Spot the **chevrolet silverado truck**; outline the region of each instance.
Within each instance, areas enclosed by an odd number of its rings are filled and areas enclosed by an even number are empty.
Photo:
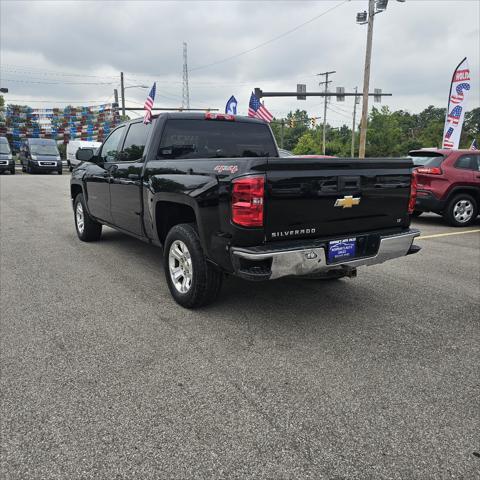
[[[377,264],[421,250],[412,242],[419,232],[410,228],[410,216],[415,206],[416,187],[410,159],[370,159],[279,157],[277,145],[269,125],[258,119],[213,113],[197,114],[180,112],[159,114],[147,126],[140,120],[129,121],[113,130],[98,150],[82,149],[76,153],[81,162],[72,172],[71,193],[76,231],[81,241],[100,240],[103,224],[149,243],[163,247],[164,269],[169,289],[177,303],[190,309],[212,302],[218,296],[224,275],[235,275],[251,281],[263,281],[289,276],[311,279],[333,279],[356,276],[357,267]]]

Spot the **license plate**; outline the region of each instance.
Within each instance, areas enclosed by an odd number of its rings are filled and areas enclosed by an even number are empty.
[[[356,238],[349,238],[347,239],[331,241],[330,240],[328,248],[328,262],[331,263],[355,257],[356,251]]]

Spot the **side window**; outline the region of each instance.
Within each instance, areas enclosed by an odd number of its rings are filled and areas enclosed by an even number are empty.
[[[116,159],[118,151],[119,143],[124,131],[125,126],[122,126],[112,132],[105,142],[102,147],[100,156],[104,162],[114,162]]]
[[[467,155],[465,155],[461,157],[455,162],[455,168],[469,170],[476,170],[477,168],[476,162],[475,160],[475,156]]]
[[[474,162],[473,169],[479,171],[480,171],[480,155],[474,155],[473,158],[474,158]]]
[[[152,127],[153,123],[145,124],[141,122],[131,124],[127,133],[122,152],[123,152],[121,160],[130,162],[142,160],[143,154],[148,137]]]

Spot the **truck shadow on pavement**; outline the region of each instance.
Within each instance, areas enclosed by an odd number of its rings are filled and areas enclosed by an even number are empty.
[[[111,229],[106,229],[98,246],[105,245],[105,250],[115,258],[127,256],[131,262],[140,267],[144,265],[148,267],[146,274],[155,276],[150,281],[154,282],[158,296],[148,298],[148,302],[158,302],[162,311],[165,301],[169,302],[168,311],[173,306],[189,315],[196,315],[211,320],[217,316],[243,322],[245,318],[254,318],[260,323],[264,320],[278,324],[288,322],[296,324],[312,322],[333,323],[337,324],[365,318],[372,314],[380,313],[391,307],[394,296],[385,292],[385,287],[380,276],[372,283],[371,274],[366,275],[371,278],[366,282],[364,277],[365,269],[359,271],[359,279],[319,280],[309,280],[292,277],[263,282],[250,282],[236,277],[226,276],[219,296],[214,303],[193,311],[188,311],[176,305],[168,290],[163,269],[163,249],[148,244]]]

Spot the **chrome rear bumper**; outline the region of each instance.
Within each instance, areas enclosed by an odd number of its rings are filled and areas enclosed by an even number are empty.
[[[328,264],[326,260],[326,243],[320,246],[316,245],[311,247],[303,246],[297,249],[262,251],[233,247],[231,251],[232,261],[237,275],[252,280],[261,280],[274,279],[286,276],[306,276],[314,274],[328,274],[329,271],[343,269],[347,271],[355,269],[360,266],[367,266],[377,264],[412,253],[416,253],[421,249],[417,247],[412,248],[413,239],[420,235],[420,231],[411,229],[400,234],[381,236],[378,250],[376,254],[372,256],[364,257]],[[249,268],[242,267],[242,259],[248,261]],[[258,268],[254,264],[258,262]]]

